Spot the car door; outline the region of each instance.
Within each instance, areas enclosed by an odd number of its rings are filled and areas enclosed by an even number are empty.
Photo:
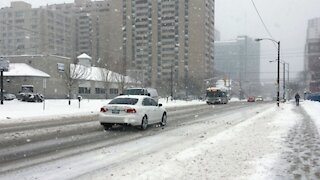
[[[157,102],[152,98],[150,98],[151,103],[153,107],[154,117],[154,123],[160,122],[162,117],[162,109],[159,107]]]
[[[155,119],[154,110],[155,110],[153,104],[152,106],[152,101],[151,103],[150,98],[147,98],[147,97],[143,99],[142,104],[145,114],[148,116],[148,121],[149,123],[153,123],[155,121],[154,117]]]

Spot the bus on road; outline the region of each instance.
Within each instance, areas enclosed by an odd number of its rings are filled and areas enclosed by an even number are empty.
[[[207,104],[227,104],[229,99],[228,93],[227,90],[221,89],[222,88],[213,87],[209,87],[208,89],[207,87],[206,94]]]

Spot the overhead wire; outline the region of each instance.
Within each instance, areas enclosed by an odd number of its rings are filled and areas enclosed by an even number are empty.
[[[261,16],[259,11],[255,4],[254,0],[251,0],[252,4],[253,4],[254,8],[258,15],[260,20],[264,27],[266,31],[270,38],[274,39],[268,28],[265,23],[263,19],[262,20],[262,16]]]

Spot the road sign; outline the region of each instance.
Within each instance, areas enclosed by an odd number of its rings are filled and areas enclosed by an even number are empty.
[[[9,69],[9,61],[3,58],[0,58],[0,71],[8,71]]]

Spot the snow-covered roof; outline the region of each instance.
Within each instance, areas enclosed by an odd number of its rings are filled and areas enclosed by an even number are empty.
[[[32,77],[44,77],[49,78],[50,76],[50,75],[40,70],[36,69],[29,65],[24,63],[10,63],[9,66],[9,71],[7,72],[3,72],[4,76],[12,76],[19,77],[23,76]]]
[[[124,79],[126,83],[140,83],[138,81],[128,76],[124,76],[118,73],[108,70],[104,68],[96,67],[87,67],[87,66],[71,64],[70,67],[70,76],[75,79],[87,80],[92,81],[99,81],[118,82],[122,82],[124,77]]]
[[[48,56],[55,57],[63,59],[69,59],[70,61],[70,57],[61,56],[52,54],[45,55],[43,54],[24,54],[20,55],[2,55],[1,57],[9,58],[24,57],[44,57]]]
[[[88,55],[85,53],[82,54],[77,57],[79,59],[91,59],[89,60],[93,59]]]

